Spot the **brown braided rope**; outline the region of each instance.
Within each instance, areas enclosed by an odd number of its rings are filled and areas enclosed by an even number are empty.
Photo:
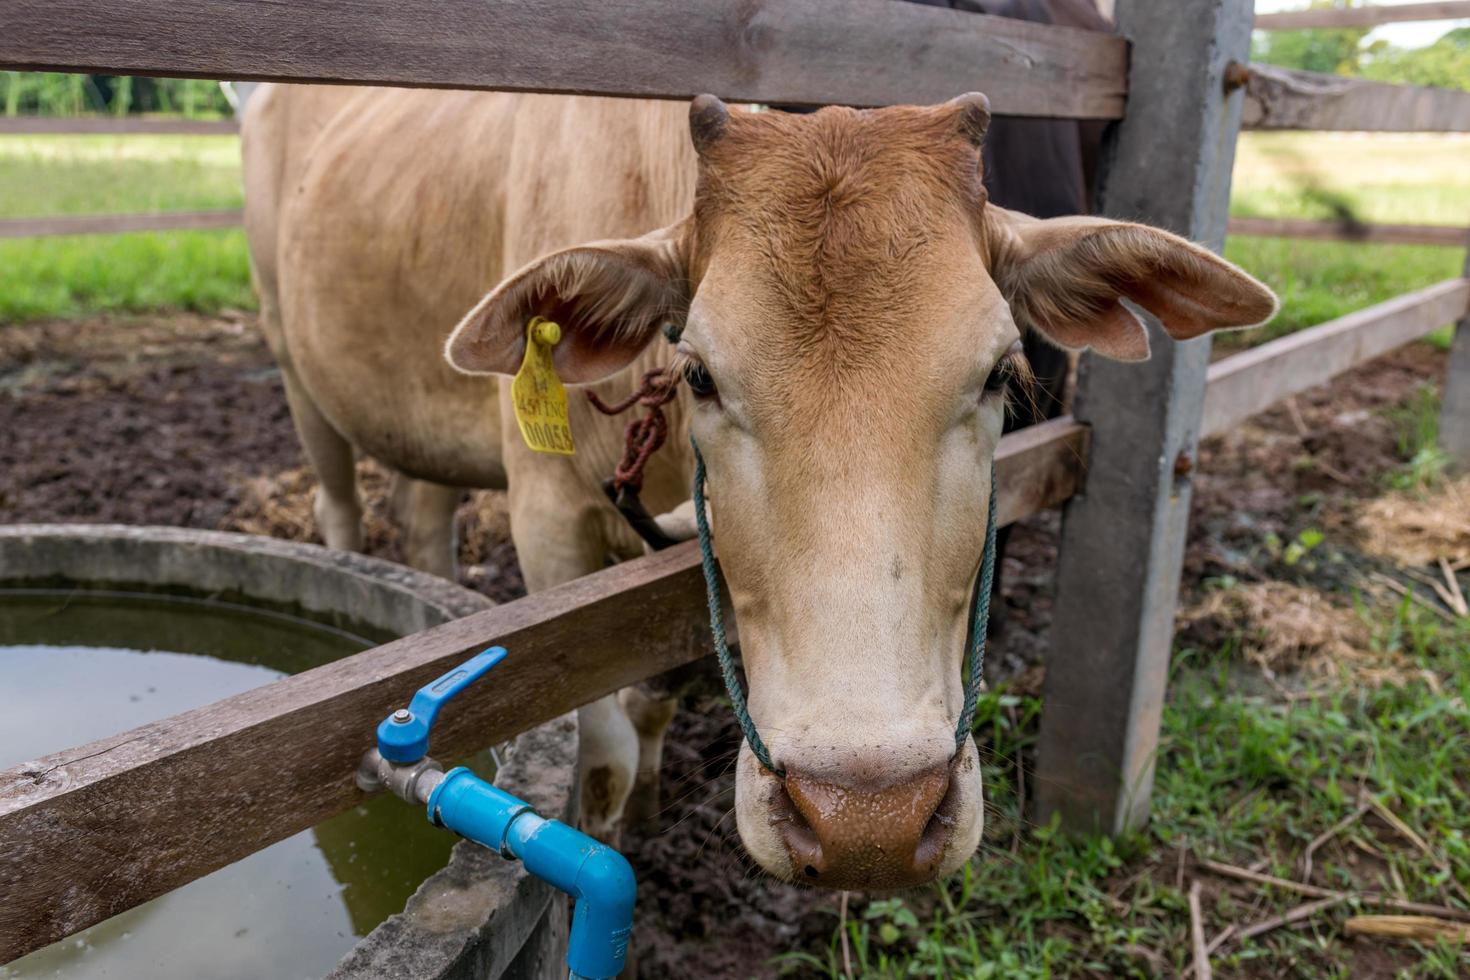
[[[668,423],[662,407],[676,397],[679,376],[666,368],[656,368],[645,373],[632,393],[622,401],[609,406],[592,390],[585,391],[589,402],[600,412],[609,416],[618,415],[637,404],[648,410],[644,414],[629,421],[625,428],[625,451],[609,483],[614,494],[630,487],[634,492],[641,491],[646,463],[667,439]]]

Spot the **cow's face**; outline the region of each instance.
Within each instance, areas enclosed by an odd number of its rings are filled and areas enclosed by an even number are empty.
[[[991,463],[1000,438],[1006,384],[1022,328],[1039,330],[1059,344],[1125,359],[1147,357],[1147,334],[1121,298],[1150,309],[1179,339],[1268,319],[1275,300],[1263,286],[1210,253],[1153,228],[1085,218],[1038,221],[986,205],[978,153],[989,114],[983,96],[967,96],[936,107],[856,111],[831,107],[813,115],[730,113],[717,99],[696,99],[690,120],[701,169],[694,213],[681,224],[635,241],[599,243],[548,256],[504,282],[465,319],[449,342],[449,360],[463,370],[509,372],[519,363],[525,320],[538,312],[563,324],[555,360],[567,381],[594,381],[626,365],[670,321],[683,327],[677,350],[695,399],[689,427],[707,463],[717,549],[737,618],[753,719],[784,779],[760,766],[746,745],[739,759],[736,808],[741,839],[760,865],[779,877],[839,888],[878,889],[916,885],[958,868],[976,848],[982,828],[980,771],[973,741],[955,742],[969,607],[984,544]]]

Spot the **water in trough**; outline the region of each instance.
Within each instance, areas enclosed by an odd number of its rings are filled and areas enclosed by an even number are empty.
[[[319,978],[376,925],[400,909],[422,880],[445,864],[455,837],[428,825],[421,810],[384,795],[140,906],[0,968],[0,978],[120,978],[241,980]],[[0,589],[0,677],[5,677],[5,711],[0,713],[0,770],[217,700],[364,649],[372,643],[359,633],[271,611],[210,601],[149,594]],[[488,759],[467,762],[489,776]]]

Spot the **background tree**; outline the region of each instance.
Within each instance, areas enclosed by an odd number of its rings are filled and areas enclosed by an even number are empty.
[[[1366,53],[1359,73],[1364,77],[1380,81],[1465,90],[1470,90],[1470,28],[1459,28],[1448,32],[1431,45],[1416,49],[1403,49],[1384,45]]]
[[[1306,30],[1257,32],[1252,45],[1252,60],[1287,68],[1342,75],[1358,75],[1363,51],[1363,42],[1371,28],[1343,28]],[[1357,6],[1356,0],[1312,0],[1311,8],[1343,8]]]

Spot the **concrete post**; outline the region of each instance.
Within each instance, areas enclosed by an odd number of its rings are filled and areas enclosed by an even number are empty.
[[[1190,479],[1199,430],[1210,341],[1175,343],[1151,320],[1152,360],[1129,366],[1084,355],[1073,414],[1094,430],[1085,492],[1068,503],[1064,516],[1051,655],[1047,672],[1040,744],[1038,802],[1042,821],[1057,813],[1069,829],[1118,833],[1147,819],[1190,502]],[[1104,215],[1150,222],[1218,249],[1223,244],[1242,94],[1226,92],[1226,67],[1248,59],[1253,0],[1116,0],[1117,29],[1133,43],[1127,117],[1111,130],[1103,151],[1099,203]]]
[[[1439,435],[1439,444],[1450,459],[1450,464],[1455,473],[1470,473],[1470,311],[1457,322],[1447,373],[1444,383]],[[1470,279],[1470,249],[1467,254],[1464,276]]]

